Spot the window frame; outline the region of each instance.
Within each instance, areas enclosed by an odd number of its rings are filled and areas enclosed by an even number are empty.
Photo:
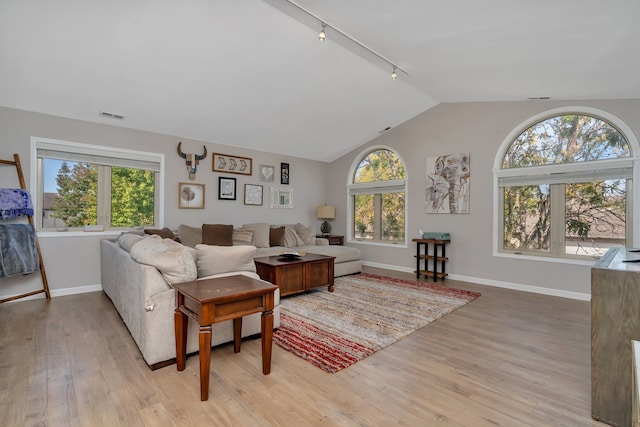
[[[504,200],[502,195],[503,179],[515,181],[515,177],[528,176],[532,179],[527,182],[534,183],[536,175],[541,183],[546,178],[545,184],[563,184],[569,182],[549,182],[555,180],[549,175],[561,169],[566,176],[578,177],[596,169],[604,169],[615,173],[615,169],[627,171],[634,185],[627,180],[627,200],[626,213],[627,217],[626,244],[637,247],[640,241],[640,227],[633,225],[633,214],[640,212],[639,182],[640,176],[640,152],[638,142],[634,133],[623,121],[611,114],[595,108],[574,106],[553,109],[542,112],[526,120],[512,130],[503,141],[496,154],[493,169],[493,198],[494,202],[493,223],[494,227],[493,240],[493,256],[500,257],[585,265],[592,265],[595,260],[582,256],[577,257],[565,254],[565,244],[563,236],[561,252],[563,256],[559,257],[552,247],[548,254],[530,250],[511,250],[503,248],[503,206]],[[540,122],[553,117],[573,114],[590,116],[605,121],[617,129],[627,141],[631,153],[630,157],[583,162],[546,165],[520,168],[503,169],[503,163],[506,153],[514,142],[526,129]],[[591,175],[591,180],[595,181],[605,177]],[[555,211],[562,210],[564,215],[564,204]]]
[[[162,228],[164,223],[164,194],[165,154],[157,153],[68,141],[38,137],[31,137],[30,144],[30,182],[29,186],[36,215],[42,215],[42,194],[39,189],[44,190],[44,183],[39,181],[39,177],[43,178],[42,169],[42,163],[38,157],[38,150],[48,149],[64,152],[108,157],[120,159],[124,161],[157,163],[159,167],[155,188],[154,223],[153,228]],[[41,228],[41,221],[36,221],[38,236],[46,237],[57,236],[80,236],[95,235],[95,233],[87,233],[78,228],[69,229],[68,231],[62,232],[49,228]],[[135,227],[111,227],[105,226],[103,234],[108,235],[118,235],[125,230],[130,230]],[[98,195],[98,205],[104,203],[104,198],[110,195],[110,187],[109,192]],[[99,214],[98,224],[105,218]],[[99,168],[99,174],[104,173],[104,168]],[[103,189],[104,183],[99,182],[99,188]]]
[[[399,248],[407,248],[409,236],[408,231],[408,219],[409,215],[408,204],[408,191],[409,173],[406,164],[404,160],[397,150],[387,146],[379,145],[368,147],[357,155],[352,164],[347,177],[347,243]],[[405,197],[404,216],[404,243],[383,241],[381,240],[367,240],[354,238],[355,233],[354,226],[354,207],[353,196],[357,194],[370,194],[374,195],[374,204],[376,199],[381,199],[375,195],[394,192],[403,192]],[[402,164],[405,172],[405,178],[400,180],[392,180],[361,183],[354,183],[355,174],[360,164],[365,157],[374,152],[384,150],[389,151],[396,155]],[[374,193],[370,190],[379,190],[379,193]],[[381,218],[378,218],[378,223],[381,224]],[[377,231],[380,233],[381,229]]]

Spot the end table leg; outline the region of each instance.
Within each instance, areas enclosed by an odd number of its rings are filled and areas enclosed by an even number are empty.
[[[186,360],[186,345],[187,331],[188,319],[177,307],[174,312],[174,325],[175,331],[176,353],[177,370],[182,372],[185,368]]]
[[[234,342],[234,353],[239,353],[241,350],[241,341],[242,321],[242,317],[238,317],[240,318],[233,319]]]
[[[272,346],[273,326],[273,310],[267,310],[262,313],[261,320],[261,331],[262,351],[262,355],[263,375],[269,375],[271,366]]]
[[[200,326],[199,337],[199,348],[200,370],[201,396],[201,401],[205,401],[208,400],[209,381],[210,373],[211,345],[211,324],[206,326]]]

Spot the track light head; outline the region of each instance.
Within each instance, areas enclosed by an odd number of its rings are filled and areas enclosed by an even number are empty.
[[[326,36],[325,29],[326,28],[326,24],[323,23],[322,25],[322,29],[318,36],[320,42],[321,40],[321,42],[325,41]]]
[[[391,74],[391,78],[392,80],[396,80],[397,79],[396,66],[393,66],[393,70]]]

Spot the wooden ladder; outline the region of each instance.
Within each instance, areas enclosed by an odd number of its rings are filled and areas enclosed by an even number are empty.
[[[47,301],[51,300],[50,293],[43,260],[41,251],[37,236],[35,241],[37,252],[39,259],[39,267],[43,285],[43,289],[38,290],[10,297],[0,300],[0,303],[4,303],[10,301],[34,295],[41,293],[45,293]],[[18,154],[13,154],[14,159],[13,161],[0,159],[0,165],[11,165],[16,167],[18,177],[21,189],[27,190],[24,178],[19,156]],[[28,216],[28,223],[35,227],[34,221],[32,216]]]

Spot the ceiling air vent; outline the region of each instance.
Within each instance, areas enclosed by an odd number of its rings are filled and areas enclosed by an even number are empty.
[[[549,100],[552,98],[548,96],[541,96],[539,97],[529,97],[526,99],[531,100]]]
[[[102,116],[108,118],[120,120],[124,120],[125,116],[124,115],[106,111],[101,111],[100,114]]]

